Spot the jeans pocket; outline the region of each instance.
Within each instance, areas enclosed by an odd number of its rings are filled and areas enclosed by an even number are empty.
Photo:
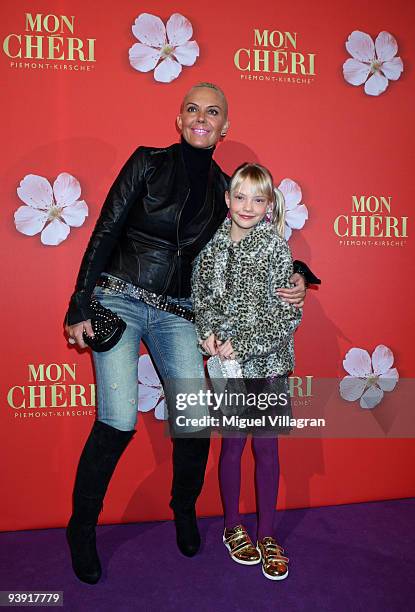
[[[91,297],[99,302],[103,306],[112,310],[116,309],[118,304],[119,305],[124,302],[124,301],[128,296],[122,293],[105,288],[99,287],[95,287]]]
[[[99,302],[101,297],[108,295],[112,295],[115,293],[114,292],[108,289],[106,289],[102,287],[96,286],[93,291],[92,295],[92,299],[97,299]]]
[[[183,307],[192,310],[193,308],[192,298],[179,298],[169,298],[168,301],[173,304],[182,306]]]

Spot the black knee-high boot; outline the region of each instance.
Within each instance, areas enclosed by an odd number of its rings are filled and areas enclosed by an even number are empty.
[[[170,504],[174,514],[178,549],[185,555],[191,557],[198,552],[200,545],[200,536],[197,524],[195,508],[196,501],[202,489],[209,450],[210,438],[173,438],[173,469],[172,498]]]
[[[77,471],[73,494],[73,511],[66,532],[71,553],[73,569],[76,575],[81,581],[94,585],[101,578],[101,567],[96,548],[96,538],[95,529],[109,482],[120,457],[136,431],[121,431],[99,421],[96,421],[87,440],[81,455]]]

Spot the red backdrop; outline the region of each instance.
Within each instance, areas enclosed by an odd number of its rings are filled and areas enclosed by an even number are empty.
[[[70,496],[77,459],[94,418],[91,354],[68,347],[61,325],[83,252],[108,189],[125,159],[139,144],[163,146],[178,140],[174,121],[184,93],[197,81],[212,81],[223,87],[229,100],[231,128],[225,141],[216,148],[215,159],[229,173],[242,161],[257,160],[272,169],[277,184],[287,176],[300,186],[309,217],[302,229],[294,229],[289,243],[295,257],[307,261],[324,282],[320,290],[308,292],[303,324],[296,335],[297,374],[306,393],[305,377],[340,379],[346,374],[342,360],[354,346],[371,352],[380,344],[391,349],[400,379],[413,377],[413,328],[408,327],[414,298],[413,281],[412,188],[414,72],[413,6],[408,2],[296,1],[284,5],[264,2],[244,8],[240,3],[213,0],[203,7],[187,0],[142,2],[21,0],[2,3],[0,71],[6,87],[3,91],[2,204],[3,274],[1,436],[0,457],[3,497],[0,530],[64,525],[70,510]],[[386,435],[377,439],[284,439],[281,444],[282,478],[278,506],[288,508],[411,496],[415,491],[412,466],[415,459],[414,443],[401,432],[399,440]],[[140,415],[138,432],[112,482],[102,518],[104,522],[168,518],[171,445],[153,411]],[[90,214],[57,246],[42,245],[40,232],[30,236],[17,231],[13,214],[24,204],[16,190],[26,175],[44,176],[51,185],[60,173],[68,173],[78,180]],[[176,12],[188,18],[201,53],[193,66],[184,66],[180,75],[170,83],[157,83],[152,72],[139,72],[129,64],[129,49],[137,41],[130,28],[143,12],[161,17],[164,23]],[[353,31],[363,31],[375,39],[380,31],[390,32],[396,39],[404,68],[402,75],[379,96],[367,95],[362,87],[346,83],[341,67],[350,56],[344,44]],[[198,506],[199,514],[221,513],[216,471],[219,446],[217,439],[212,446],[205,487]],[[340,214],[339,234],[352,227],[352,216],[377,214],[375,229],[365,237],[336,235],[335,220]],[[248,451],[244,459],[248,467],[242,493],[243,511],[254,509],[251,456]],[[395,391],[387,393],[373,412],[398,403],[400,380]],[[387,217],[397,218],[398,235],[379,237],[381,227],[386,231]],[[342,410],[355,414],[363,409],[338,397]],[[303,54],[304,74],[292,64],[293,53]],[[366,210],[353,211],[353,195],[366,204]],[[83,45],[84,56],[73,50]]]

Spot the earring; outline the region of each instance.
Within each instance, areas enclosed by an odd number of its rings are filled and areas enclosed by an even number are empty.
[[[272,210],[271,208],[267,208],[265,217],[267,222],[269,222],[270,223],[272,219]]]

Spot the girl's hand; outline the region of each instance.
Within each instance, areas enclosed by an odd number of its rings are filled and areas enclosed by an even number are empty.
[[[91,324],[91,320],[89,319],[74,325],[65,325],[65,331],[68,336],[68,340],[69,344],[77,344],[82,349],[87,347],[87,346],[83,339],[83,333],[84,329],[87,335],[93,337],[94,333]]]
[[[291,288],[280,288],[276,291],[278,296],[284,301],[288,303],[292,304],[297,308],[301,308],[304,304],[304,300],[306,293],[306,286],[304,277],[298,273],[294,273],[290,278],[290,282],[294,284],[295,286]]]
[[[218,351],[217,348],[218,342],[216,338],[215,334],[212,333],[207,339],[200,343],[205,352],[209,354],[210,355],[216,355]]]
[[[235,359],[235,354],[230,340],[228,339],[223,343],[219,343],[218,346],[218,353],[220,357],[222,360],[227,359]]]

